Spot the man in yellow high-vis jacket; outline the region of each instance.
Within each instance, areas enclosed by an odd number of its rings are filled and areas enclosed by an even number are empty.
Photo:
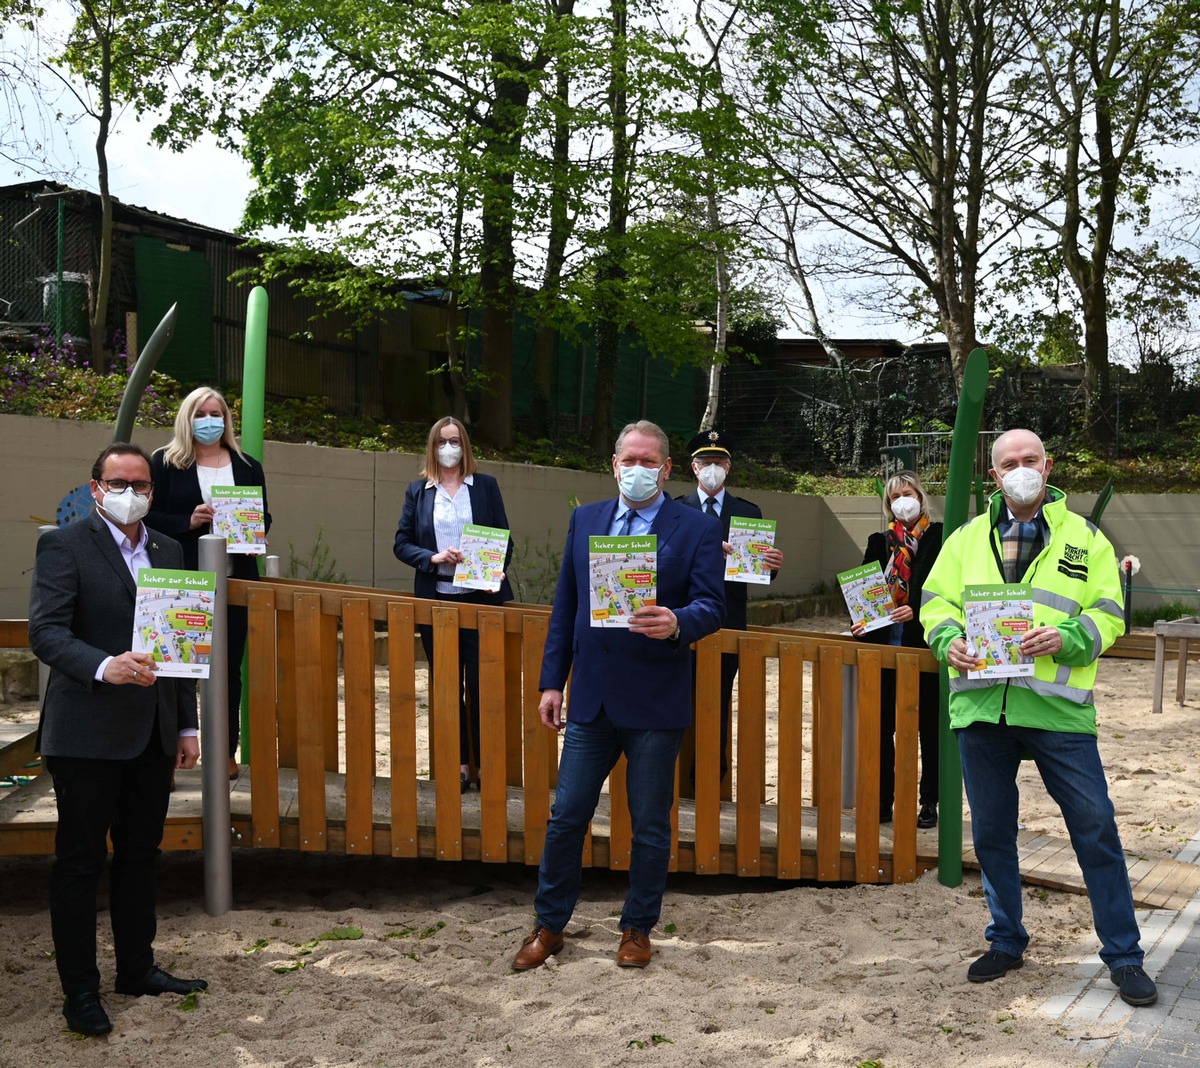
[[[1123,630],[1123,606],[1119,570],[1111,543],[1092,523],[1067,509],[1065,494],[1045,483],[1053,465],[1036,433],[1013,429],[997,438],[992,451],[992,475],[1000,489],[990,497],[989,509],[950,535],[924,586],[921,616],[930,649],[950,668],[950,725],[957,734],[977,856],[992,920],[984,934],[992,947],[968,967],[968,980],[986,983],[1022,966],[1029,937],[1022,922],[1022,900],[1017,848],[1018,808],[1017,770],[1023,756],[1032,756],[1047,790],[1063,814],[1088,890],[1103,961],[1124,1000],[1131,1005],[1150,1005],[1158,998],[1155,984],[1143,969],[1143,957],[1126,865],[1096,741],[1096,715],[1092,693],[1098,658]],[[981,649],[968,646],[964,605],[966,588],[1018,583],[1031,589],[1034,621],[1018,642],[1022,657],[1033,658],[1034,674],[995,678],[976,675],[985,665]]]

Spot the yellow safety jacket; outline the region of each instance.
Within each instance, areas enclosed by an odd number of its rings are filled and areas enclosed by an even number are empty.
[[[1034,626],[1054,625],[1063,639],[1059,654],[1035,658],[1035,675],[980,680],[949,666],[951,727],[957,729],[975,722],[998,722],[1002,714],[1013,725],[1068,732],[1097,734],[1093,690],[1098,658],[1124,630],[1123,602],[1119,569],[1112,545],[1094,524],[1067,509],[1065,494],[1048,486],[1042,511],[1049,531],[1047,543],[1018,582],[1033,587]],[[921,618],[930,650],[945,663],[950,642],[965,635],[963,592],[965,587],[1006,583],[998,521],[1007,514],[1001,492],[990,497],[988,513],[975,518],[948,536],[922,591]]]

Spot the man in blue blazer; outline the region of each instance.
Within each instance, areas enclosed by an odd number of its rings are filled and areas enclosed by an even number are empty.
[[[618,499],[578,507],[572,515],[542,663],[539,714],[547,728],[565,732],[556,795],[539,870],[535,927],[512,961],[515,971],[535,968],[563,947],[562,933],[574,909],[580,890],[583,842],[603,784],[622,752],[628,760],[627,793],[633,836],[628,892],[621,917],[617,965],[644,968],[652,954],[649,935],[659,918],[669,863],[675,767],[683,734],[692,719],[692,643],[720,628],[725,608],[720,526],[663,493],[671,468],[667,435],[653,423],[643,421],[625,426],[617,440],[611,466],[620,491]],[[589,536],[657,535],[657,602],[633,611],[628,629],[592,626]],[[564,714],[563,690],[573,668],[569,720]]]
[[[38,731],[38,746],[54,784],[57,809],[56,858],[50,881],[50,918],[68,1028],[83,1035],[107,1034],[113,1027],[100,1001],[96,927],[97,888],[111,836],[113,850],[109,906],[116,959],[116,992],[131,995],[185,994],[207,987],[203,979],[178,979],[154,965],[155,862],[163,832],[173,768],[193,768],[198,758],[196,691],[192,681],[157,677],[150,654],[131,651],[135,613],[136,571],[139,567],[180,569],[185,565],[179,543],[143,525],[152,491],[150,457],[137,445],[115,443],[103,451],[94,465],[90,487],[97,509],[83,520],[43,534],[38,542],[29,613],[29,638],[32,651],[50,670]]]

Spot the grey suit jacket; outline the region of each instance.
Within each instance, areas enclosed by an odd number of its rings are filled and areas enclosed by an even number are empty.
[[[140,755],[157,729],[164,753],[175,754],[179,730],[197,727],[195,682],[161,677],[150,687],[114,685],[94,680],[97,668],[105,658],[131,649],[136,585],[106,523],[94,512],[84,520],[44,533],[38,541],[29,612],[29,640],[33,653],[51,669],[39,725],[38,748],[43,755],[105,759],[131,759]],[[149,529],[148,553],[154,568],[183,568],[183,553],[177,542]]]

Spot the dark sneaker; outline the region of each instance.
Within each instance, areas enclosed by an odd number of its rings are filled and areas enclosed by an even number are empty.
[[[968,969],[967,977],[970,982],[987,982],[1000,978],[1009,971],[1021,968],[1024,963],[1023,957],[1010,955],[1002,951],[992,949],[987,952],[972,962]]]
[[[917,820],[917,827],[923,829],[931,828],[936,826],[938,820],[937,803],[927,803],[921,805]]]
[[[1110,970],[1110,979],[1119,989],[1121,999],[1131,1006],[1146,1006],[1155,1003],[1157,999],[1157,989],[1155,983],[1140,966],[1128,965]]]

